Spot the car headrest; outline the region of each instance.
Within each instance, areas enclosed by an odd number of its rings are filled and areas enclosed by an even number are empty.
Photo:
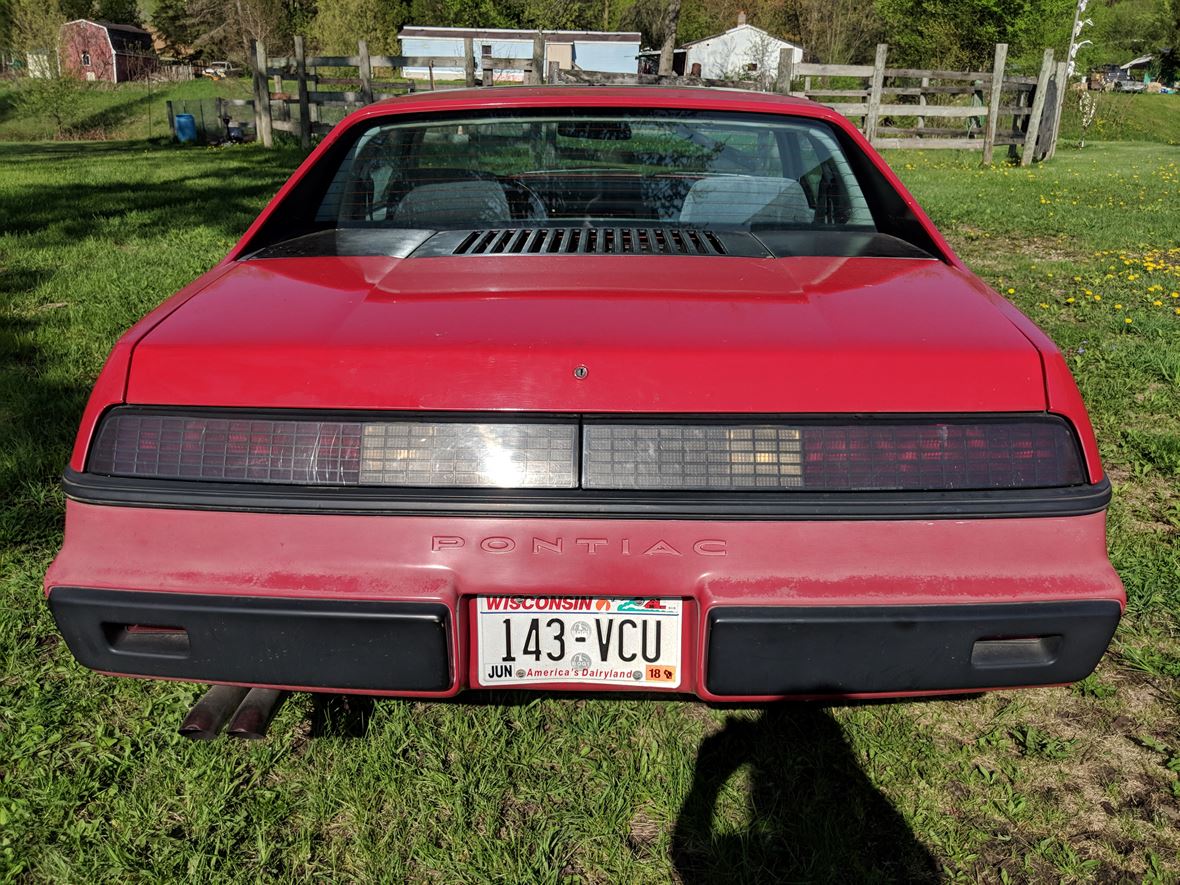
[[[504,190],[497,182],[488,180],[464,180],[420,185],[409,191],[395,207],[391,221],[400,226],[431,228],[438,226],[491,224],[504,223],[511,220],[511,212]]]
[[[815,209],[810,206],[803,188],[796,179],[760,177],[741,175],[714,175],[696,181],[685,196],[680,215],[680,221],[698,224],[807,223],[815,221]]]

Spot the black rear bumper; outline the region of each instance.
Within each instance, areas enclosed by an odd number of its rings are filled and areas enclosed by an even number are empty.
[[[707,611],[703,694],[720,698],[956,691],[1073,682],[1091,673],[1109,643],[1122,611],[1117,601],[1098,601],[910,606],[718,606]],[[63,637],[80,664],[104,672],[191,680],[351,691],[442,694],[450,692],[465,664],[455,661],[453,612],[443,603],[367,602],[102,590],[57,586],[48,601]],[[695,659],[685,658],[686,668],[695,669]]]
[[[48,602],[65,641],[79,662],[92,669],[130,675],[168,677],[199,681],[350,690],[444,692],[452,686],[449,609],[441,604],[403,602],[365,602],[122,591],[61,587],[51,591]]]
[[[1107,648],[1122,612],[1117,601],[1094,601],[913,606],[718,607],[708,614],[709,638],[706,683],[710,693],[723,696],[766,695],[834,695],[851,693],[945,691],[1068,683],[1090,674]]]

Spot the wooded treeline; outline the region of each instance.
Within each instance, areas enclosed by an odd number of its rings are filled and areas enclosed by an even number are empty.
[[[307,35],[314,49],[327,52],[351,51],[360,37],[376,52],[395,52],[397,31],[405,24],[540,29],[640,30],[646,46],[659,47],[665,42],[668,0],[0,0],[0,49],[25,50],[50,44],[57,22],[83,17],[151,25],[178,55],[244,60],[255,39],[279,50],[297,33]],[[677,45],[729,29],[743,10],[752,24],[804,46],[809,60],[831,63],[858,63],[870,60],[876,43],[887,42],[897,63],[957,69],[985,68],[996,42],[1010,44],[1010,63],[1018,68],[1035,69],[1044,47],[1066,50],[1075,0],[682,0],[674,39]],[[1093,42],[1079,54],[1080,69],[1180,45],[1180,0],[1092,0],[1086,15],[1095,23],[1083,35]]]

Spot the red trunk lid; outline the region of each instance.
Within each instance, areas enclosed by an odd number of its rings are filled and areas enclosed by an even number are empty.
[[[989,292],[975,278],[937,261],[889,258],[810,258],[754,259],[727,257],[509,255],[435,258],[298,258],[243,261],[158,325],[134,349],[127,401],[172,405],[373,409],[616,412],[945,412],[1042,410],[1046,404],[1040,356],[1030,341],[999,312]]]

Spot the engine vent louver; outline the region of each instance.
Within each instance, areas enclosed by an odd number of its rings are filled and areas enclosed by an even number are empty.
[[[715,256],[728,254],[720,238],[711,232],[673,228],[645,228],[633,227],[579,228],[537,228],[480,230],[471,232],[454,248],[453,255],[528,254],[695,255]]]

